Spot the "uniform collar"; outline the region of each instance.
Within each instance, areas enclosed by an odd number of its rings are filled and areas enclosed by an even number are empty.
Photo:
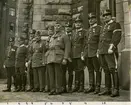
[[[67,33],[66,31],[66,35],[71,35],[71,32]]]
[[[23,44],[21,45],[19,46],[21,47],[26,46]]]
[[[98,26],[97,25],[97,23],[96,23],[92,25],[91,28]]]
[[[106,24],[110,24],[113,23],[113,20],[111,20]]]
[[[55,38],[59,37],[61,35],[59,31],[58,33],[56,33],[51,37]]]

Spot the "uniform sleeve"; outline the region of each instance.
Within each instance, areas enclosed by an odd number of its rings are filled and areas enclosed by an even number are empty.
[[[122,33],[121,27],[119,23],[116,23],[115,29],[114,29],[112,38],[111,43],[112,45],[113,43],[114,47],[118,47],[116,46],[120,43],[121,37],[121,31]]]
[[[88,52],[88,46],[87,42],[88,36],[88,31],[86,31],[85,35],[84,33],[84,38],[83,51],[83,56],[86,57]]]
[[[28,61],[32,61],[33,49],[33,45],[32,43],[28,49]]]
[[[68,36],[66,35],[63,36],[63,37],[65,49],[64,52],[64,58],[67,59],[68,59],[71,51],[71,42]]]
[[[45,59],[46,47],[46,41],[42,42],[43,51],[42,56],[42,63],[45,63],[46,59]]]
[[[25,59],[27,63],[28,61],[28,47],[25,47],[25,53],[26,59]]]

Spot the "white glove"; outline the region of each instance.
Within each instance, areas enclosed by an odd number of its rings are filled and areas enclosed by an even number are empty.
[[[81,52],[81,60],[84,61],[85,59],[83,55],[83,52]]]
[[[28,67],[28,62],[27,63],[26,61],[25,66]]]
[[[81,60],[84,61],[86,59],[82,56],[81,55]]]
[[[114,46],[113,44],[110,44],[110,46],[108,50],[108,54],[112,54],[113,52],[113,50],[112,50]]]
[[[108,54],[112,54],[113,52],[113,50],[109,49],[108,50]]]
[[[99,57],[99,50],[97,50],[96,56]]]
[[[4,70],[6,68],[4,64],[3,66]]]
[[[63,59],[62,64],[65,65],[67,64],[67,60],[65,59]]]

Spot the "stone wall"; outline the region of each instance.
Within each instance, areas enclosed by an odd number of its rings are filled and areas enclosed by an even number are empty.
[[[130,66],[131,62],[130,60],[131,48],[131,42],[130,44],[131,38],[131,16],[130,12],[131,14],[131,9],[129,8],[131,4],[130,5],[130,0],[116,0],[116,19],[119,23],[120,22],[122,29],[122,39],[120,44],[119,45],[120,50],[119,48],[120,52],[121,51],[119,59],[120,63],[119,61],[120,68],[119,66],[120,80],[120,85],[123,87],[121,88],[128,89],[129,89],[130,85],[130,76],[131,64]]]
[[[33,28],[39,30],[43,30],[50,24],[52,24],[57,20],[61,21],[62,24],[66,23],[64,22],[71,18],[71,6],[72,0],[34,0],[34,7],[33,22]]]
[[[32,6],[33,0],[18,0],[17,3],[17,10],[16,8],[17,12],[17,16],[15,17],[17,17],[16,22],[16,42],[15,40],[16,43],[14,44],[18,45],[18,41],[17,41],[20,36],[23,35],[25,36],[23,37],[28,37],[28,34],[27,33],[23,33],[23,28],[25,23],[28,23],[29,24],[28,27],[29,28],[33,27],[32,26],[32,18],[33,14],[32,16],[33,11],[32,8],[33,10]]]

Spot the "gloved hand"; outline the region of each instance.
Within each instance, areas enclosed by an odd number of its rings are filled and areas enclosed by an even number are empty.
[[[85,59],[83,55],[83,52],[81,52],[81,60],[84,61]]]
[[[110,46],[108,50],[108,54],[112,54],[113,52],[113,50],[112,50],[114,46],[113,44],[110,44]]]
[[[28,67],[28,62],[27,63],[26,61],[25,66]]]
[[[63,59],[62,64],[65,65],[67,64],[67,60],[65,59]]]
[[[4,70],[6,68],[4,64],[3,66]]]

